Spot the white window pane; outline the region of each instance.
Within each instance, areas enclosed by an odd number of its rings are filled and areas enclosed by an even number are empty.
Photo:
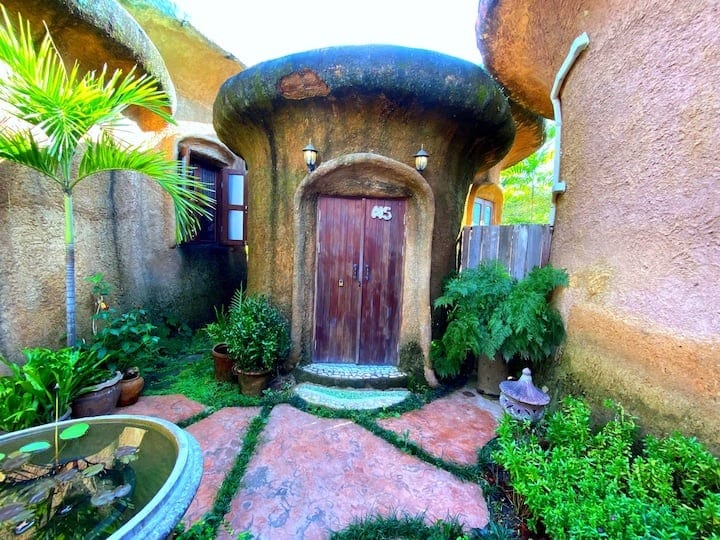
[[[492,220],[492,208],[489,206],[485,206],[484,209],[484,225],[490,225]]]
[[[236,174],[230,174],[228,177],[228,203],[231,205],[244,205],[244,175]]]
[[[228,214],[228,240],[234,240],[239,241],[244,240],[243,220],[244,216],[244,212],[236,210],[231,210]]]

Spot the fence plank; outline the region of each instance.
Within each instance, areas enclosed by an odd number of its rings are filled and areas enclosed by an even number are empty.
[[[544,266],[548,264],[551,239],[552,234],[550,226],[544,225],[513,225],[511,226],[484,226],[466,227],[462,230],[460,248],[460,270],[468,268],[475,268],[485,261],[498,260],[514,278],[520,279],[536,266]]]
[[[526,259],[528,244],[528,225],[518,225],[513,228],[510,270],[510,274],[516,279],[520,279],[525,276],[527,271],[526,266]]]
[[[528,238],[526,256],[526,273],[536,267],[542,266],[543,234],[543,228],[539,225],[530,225],[528,228]]]

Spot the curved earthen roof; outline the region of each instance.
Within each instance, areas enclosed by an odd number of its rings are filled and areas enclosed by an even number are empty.
[[[405,116],[409,125],[431,115],[448,119],[462,126],[466,136],[478,138],[470,159],[496,163],[508,152],[516,133],[509,104],[501,88],[483,68],[470,62],[432,51],[385,45],[370,45],[327,48],[300,53],[255,65],[228,80],[221,88],[215,103],[214,116],[215,128],[222,140],[233,140],[242,125],[261,125],[278,109],[301,102],[342,103],[346,106],[374,103],[379,98],[391,103],[392,114]]]
[[[121,69],[126,73],[135,65],[155,78],[175,104],[175,91],[162,57],[155,46],[132,16],[114,0],[94,0],[90,2],[82,0],[3,0],[11,20],[16,21],[18,11],[30,24],[33,32],[39,40],[45,32],[44,23],[48,28],[56,46],[65,60],[71,62],[76,60],[84,71],[101,70],[106,63],[110,70]]]
[[[508,168],[525,159],[538,150],[545,140],[543,121],[542,117],[524,108],[511,100],[510,102],[513,119],[515,123],[516,133],[514,142],[509,152],[502,160],[500,164],[500,170]]]
[[[479,0],[478,17],[476,23],[476,39],[486,67],[503,85],[512,100],[524,107],[549,119],[554,118],[550,95],[555,75],[567,54],[570,44],[579,32],[585,18],[592,16],[594,12],[584,9],[580,2],[568,0]],[[551,20],[553,32],[546,32]]]

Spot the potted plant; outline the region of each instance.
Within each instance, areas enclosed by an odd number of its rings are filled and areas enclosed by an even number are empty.
[[[121,373],[119,394],[117,402],[118,406],[127,406],[136,402],[144,386],[144,379],[140,374],[141,366],[150,365],[159,351],[159,336],[155,335],[158,328],[149,321],[148,313],[143,308],[133,308],[127,312],[118,314],[116,309],[105,307],[105,309],[97,311],[94,317],[94,322],[99,321],[94,339],[90,347],[111,369]]]
[[[225,308],[221,305],[220,309],[214,307],[215,315],[215,321],[207,324],[204,329],[207,334],[213,342],[211,353],[214,361],[214,371],[216,380],[221,381],[234,381],[234,376],[232,369],[233,363],[229,356],[225,340],[229,321],[229,314]]]
[[[478,359],[478,389],[485,393],[497,393],[498,383],[507,376],[507,363],[515,359],[527,363],[536,364],[548,358],[565,337],[561,316],[549,301],[555,287],[568,285],[568,277],[566,271],[548,266],[534,269],[522,280],[514,280],[498,262],[492,262],[464,271],[446,282],[443,295],[436,299],[435,307],[447,308],[447,326],[441,338],[433,340],[431,344],[431,356],[434,368],[440,377],[455,377],[470,354]]]
[[[290,351],[290,340],[289,325],[281,312],[267,297],[260,295],[244,295],[241,289],[234,294],[231,304],[225,337],[228,353],[234,362],[233,371],[237,374],[241,392],[246,395],[259,396],[267,384],[273,370],[277,368]]]
[[[9,376],[0,378],[0,431],[15,431],[69,417],[71,406],[78,397],[82,395],[88,385],[94,385],[108,378],[109,370],[103,361],[97,358],[96,352],[74,348],[63,348],[55,351],[45,348],[33,348],[22,351],[27,361],[22,366],[8,361],[0,356],[0,361],[11,371]]]

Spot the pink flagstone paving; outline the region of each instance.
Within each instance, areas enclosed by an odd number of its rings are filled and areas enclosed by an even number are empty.
[[[474,465],[477,460],[477,451],[495,436],[496,420],[500,414],[500,406],[480,396],[473,390],[467,388],[456,391],[447,397],[434,401],[420,409],[404,414],[398,418],[381,419],[378,424],[403,436],[407,434],[409,439],[431,454],[444,460],[463,465]]]
[[[424,514],[428,522],[455,516],[467,527],[482,528],[489,522],[488,510],[479,485],[460,480],[452,475],[408,455],[348,420],[318,418],[287,405],[279,405],[273,409],[231,508],[225,518],[229,525],[228,529],[221,527],[218,538],[235,538],[239,532],[248,531],[259,539],[326,539],[335,530],[342,530],[354,520],[380,513],[386,515],[394,513],[414,515]]]
[[[176,423],[186,420],[204,411],[206,407],[201,404],[191,400],[180,394],[174,394],[170,395],[150,396],[141,396],[137,403],[129,406],[116,408],[114,414],[122,414],[145,415],[161,418],[171,422]]]
[[[231,407],[222,409],[188,427],[187,431],[193,435],[199,443],[203,453],[204,463],[202,480],[195,496],[182,521],[187,527],[201,518],[207,511],[211,509],[218,490],[223,480],[232,467],[242,448],[242,443],[249,425],[253,418],[261,411],[261,407]]]

